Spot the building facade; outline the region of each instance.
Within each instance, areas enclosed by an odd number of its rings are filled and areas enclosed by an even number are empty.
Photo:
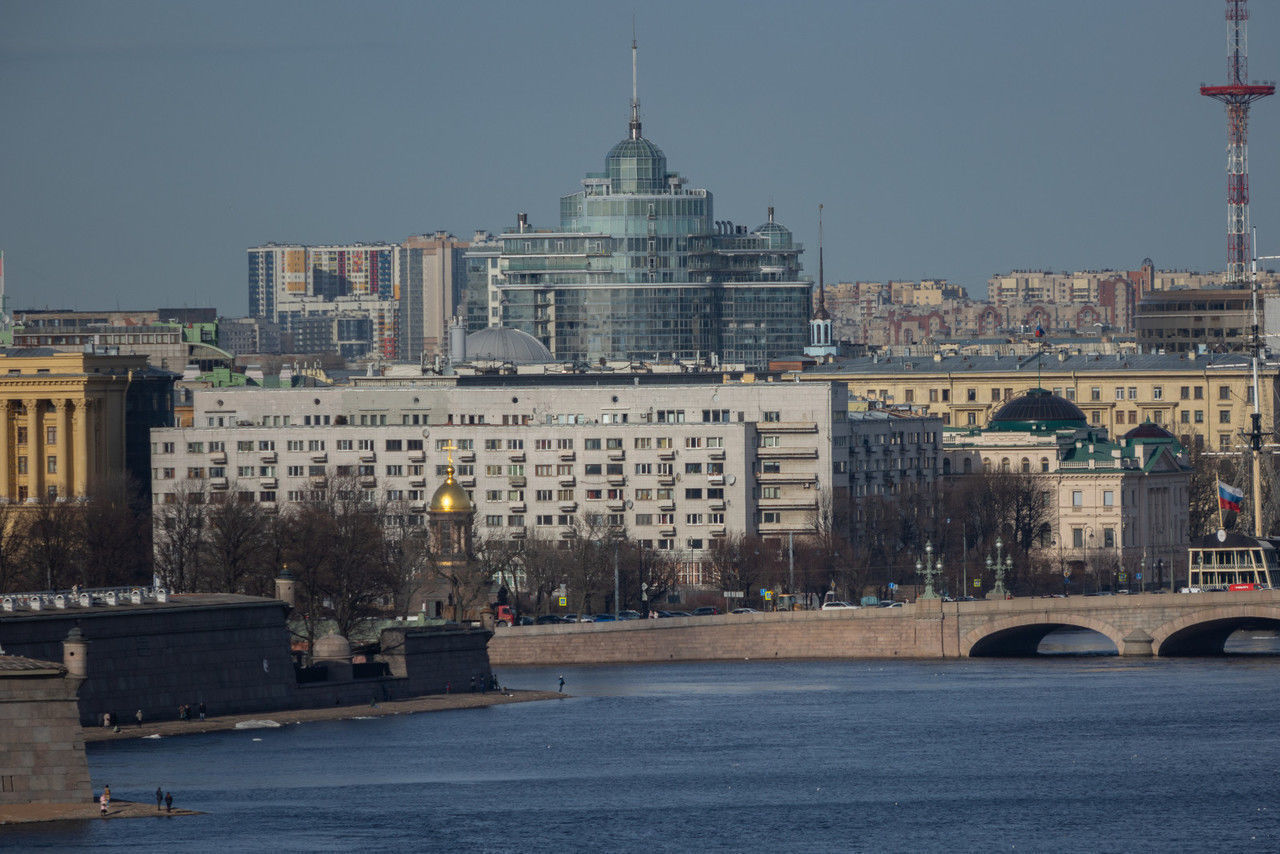
[[[603,529],[620,529],[650,547],[680,556],[688,584],[704,583],[700,564],[715,539],[733,532],[771,537],[810,533],[832,520],[832,507],[856,489],[892,490],[903,481],[933,482],[941,462],[940,424],[937,419],[850,416],[844,385],[758,382],[654,382],[635,377],[578,379],[569,374],[563,383],[537,378],[459,378],[459,385],[312,389],[215,389],[194,391],[194,428],[152,431],[155,502],[176,502],[184,492],[228,493],[272,507],[308,500],[332,478],[354,477],[369,502],[403,502],[411,514],[425,515],[428,497],[447,476],[450,453],[458,484],[470,494],[479,526],[495,536],[564,539]]]
[[[586,174],[582,190],[560,198],[560,222],[555,229],[534,229],[521,213],[517,227],[501,235],[498,296],[502,325],[522,330],[542,341],[559,360],[596,362],[601,359],[708,358],[763,367],[771,357],[798,353],[806,345],[812,283],[801,277],[801,246],[769,210],[767,221],[754,229],[715,219],[711,191],[687,186],[685,179],[669,169],[663,150],[642,135],[638,103],[633,97],[628,134],[605,155],[603,172]]]
[[[148,429],[171,426],[173,374],[148,368],[144,357],[60,352],[46,349],[0,351],[0,499],[22,503],[87,497],[110,479],[130,473],[146,491],[150,483]]]
[[[1242,431],[1249,429],[1252,409],[1252,373],[1249,358],[1239,354],[1200,356],[1193,354],[1166,354],[1062,355],[1007,357],[992,356],[866,357],[811,368],[796,376],[823,382],[838,381],[848,383],[851,393],[885,405],[900,406],[939,416],[946,427],[981,428],[1002,404],[1040,386],[1076,404],[1085,412],[1089,426],[1106,428],[1111,435],[1120,435],[1146,421],[1165,427],[1185,446],[1217,451],[1234,451],[1243,448]],[[1263,367],[1259,398],[1264,432],[1270,435],[1275,423],[1275,380],[1280,364],[1268,361]]]
[[[1135,581],[1167,584],[1174,566],[1185,562],[1189,538],[1190,468],[1183,448],[1171,433],[1148,421],[1112,440],[1105,429],[1091,426],[1081,407],[1044,389],[1035,389],[1001,406],[984,429],[952,429],[944,432],[944,474],[955,475],[985,472],[1019,473],[1033,477],[1049,500],[1047,523],[1033,547],[1039,558],[1079,585],[1086,574],[1093,584],[1128,582],[1128,576],[1144,575]]]

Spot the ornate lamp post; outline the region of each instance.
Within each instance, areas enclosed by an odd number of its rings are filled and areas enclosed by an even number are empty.
[[[940,571],[940,560],[939,565],[936,569],[932,557],[933,548],[930,540],[925,546],[926,558],[924,564],[924,570],[925,588],[918,598],[921,599],[939,599],[938,594],[934,591],[933,582],[934,575]],[[917,571],[920,571],[920,563],[917,561]]]
[[[994,562],[995,581],[992,590],[987,593],[985,599],[1005,599],[1006,593],[1004,586],[1005,562],[1002,557],[1003,541],[998,536],[995,544],[997,553]],[[993,566],[993,562],[988,555],[987,564],[989,571]],[[1011,555],[1008,564],[1011,570]]]

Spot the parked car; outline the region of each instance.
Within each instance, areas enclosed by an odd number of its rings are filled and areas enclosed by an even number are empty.
[[[834,601],[825,602],[821,607],[822,610],[834,610],[857,609],[861,607],[845,601],[833,600]]]
[[[732,614],[752,614],[763,613],[755,609],[748,607],[741,607],[728,612]]]
[[[558,615],[550,614],[545,614],[537,617],[534,622],[538,625],[557,624],[561,624],[567,622],[565,619]]]
[[[603,622],[612,622],[617,620],[614,614],[602,613],[594,616],[593,621],[598,623]]]
[[[880,607],[885,608],[898,608],[903,607],[904,603],[900,601],[883,601],[880,603]]]
[[[624,610],[617,613],[616,616],[618,620],[636,620],[643,619],[643,615],[636,611],[632,610]]]
[[[691,614],[693,616],[697,616],[716,615],[720,613],[719,609],[713,606],[701,606],[693,610]]]
[[[517,618],[517,625],[524,626],[534,625],[535,623],[534,618],[526,615],[522,615]]]
[[[659,618],[689,617],[693,615],[685,611],[659,611],[658,614]]]

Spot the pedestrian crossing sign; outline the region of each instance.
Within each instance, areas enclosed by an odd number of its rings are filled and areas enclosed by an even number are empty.
[[[567,607],[567,597],[561,596],[558,601],[560,607]]]

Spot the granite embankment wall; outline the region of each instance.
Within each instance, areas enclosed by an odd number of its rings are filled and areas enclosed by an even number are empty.
[[[918,619],[898,608],[714,616],[593,624],[530,626],[498,629],[488,648],[492,666],[555,664],[578,664],[773,658],[847,658],[942,657],[942,619]]]
[[[1280,589],[1177,595],[1159,594],[1058,598],[1023,598],[969,602],[921,601],[898,608],[792,612],[663,619],[614,623],[531,626],[498,629],[488,649],[494,666],[779,658],[947,658],[994,655],[1033,655],[1043,637],[1060,626],[1094,630],[1112,642],[1120,656],[1221,655],[1225,641],[1236,630],[1249,627],[1280,628]]]

